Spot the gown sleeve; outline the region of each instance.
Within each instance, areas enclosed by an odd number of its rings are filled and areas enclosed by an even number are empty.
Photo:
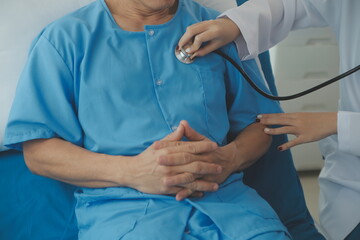
[[[339,150],[348,154],[354,155],[360,157],[360,150],[359,146],[360,136],[360,129],[359,125],[360,119],[360,113],[358,112],[339,111],[338,114],[338,125],[337,123],[338,136]]]
[[[226,60],[226,84],[228,115],[230,123],[230,128],[228,136],[228,140],[231,141],[238,135],[241,130],[254,123],[258,114],[267,113],[278,113],[282,112],[279,102],[268,99],[256,92],[231,63]],[[237,62],[245,71],[258,87],[269,94],[271,94],[263,79],[256,63],[255,60],[240,61],[235,46],[228,49],[227,54]]]
[[[5,145],[10,148],[21,150],[23,142],[35,139],[58,137],[78,145],[82,145],[82,130],[77,115],[77,111],[74,99],[74,80],[73,75],[69,68],[57,50],[46,37],[40,35],[34,42],[30,51],[27,63],[20,77],[5,133]]]
[[[238,37],[235,41],[237,45],[239,54],[242,60],[250,59],[267,50],[278,43],[286,37],[291,30],[310,27],[319,27],[327,25],[322,13],[318,11],[316,7],[308,0],[252,0],[246,2],[242,5],[224,12],[220,17],[226,16],[236,23],[241,31],[242,35]]]

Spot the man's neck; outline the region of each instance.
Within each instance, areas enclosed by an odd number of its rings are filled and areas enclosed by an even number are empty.
[[[117,24],[123,29],[129,31],[143,31],[145,25],[157,25],[165,23],[172,19],[172,18],[176,12],[178,4],[178,0],[171,6],[157,7],[147,6],[136,0],[105,0],[106,3]]]

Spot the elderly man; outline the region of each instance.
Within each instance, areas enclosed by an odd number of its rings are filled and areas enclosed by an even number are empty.
[[[253,190],[243,184],[241,170],[255,161],[266,151],[271,139],[263,133],[263,125],[253,123],[259,112],[280,112],[279,106],[253,93],[237,72],[217,55],[212,54],[198,59],[190,66],[179,62],[174,55],[175,47],[186,27],[194,23],[216,17],[217,13],[188,0],[99,0],[56,21],[45,28],[33,43],[27,64],[21,77],[6,132],[5,141],[7,146],[17,149],[23,149],[27,165],[35,173],[78,186],[76,212],[79,228],[79,239],[272,239],[290,239],[287,231],[269,205]],[[249,60],[242,65],[254,79],[258,79],[260,75],[254,62]],[[236,59],[237,54],[233,45],[222,48]]]

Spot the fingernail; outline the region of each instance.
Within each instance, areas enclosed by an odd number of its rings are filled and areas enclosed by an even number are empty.
[[[269,128],[264,128],[264,132],[268,133],[270,130]]]
[[[219,146],[215,143],[212,143],[212,149],[217,149],[218,147]]]
[[[222,167],[220,166],[218,166],[216,170],[217,173],[221,173],[222,171]]]
[[[215,191],[218,190],[219,187],[216,183],[213,187],[214,192]]]
[[[263,116],[261,114],[256,116],[258,117],[256,118],[261,119]]]
[[[278,150],[281,151],[284,149],[282,147],[278,147]]]
[[[185,51],[186,53],[190,53],[191,49],[190,47],[186,48]]]

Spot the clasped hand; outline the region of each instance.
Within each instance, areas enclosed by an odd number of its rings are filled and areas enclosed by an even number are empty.
[[[220,148],[216,143],[203,136],[192,129],[186,121],[182,121],[176,131],[170,134],[163,139],[154,143],[143,152],[135,157],[130,173],[132,176],[132,187],[142,192],[154,194],[175,194],[178,201],[188,197],[201,197],[204,192],[217,191],[219,183],[223,182],[233,171],[233,161],[236,156],[236,149],[235,145],[230,144]],[[184,136],[190,141],[180,141]]]

